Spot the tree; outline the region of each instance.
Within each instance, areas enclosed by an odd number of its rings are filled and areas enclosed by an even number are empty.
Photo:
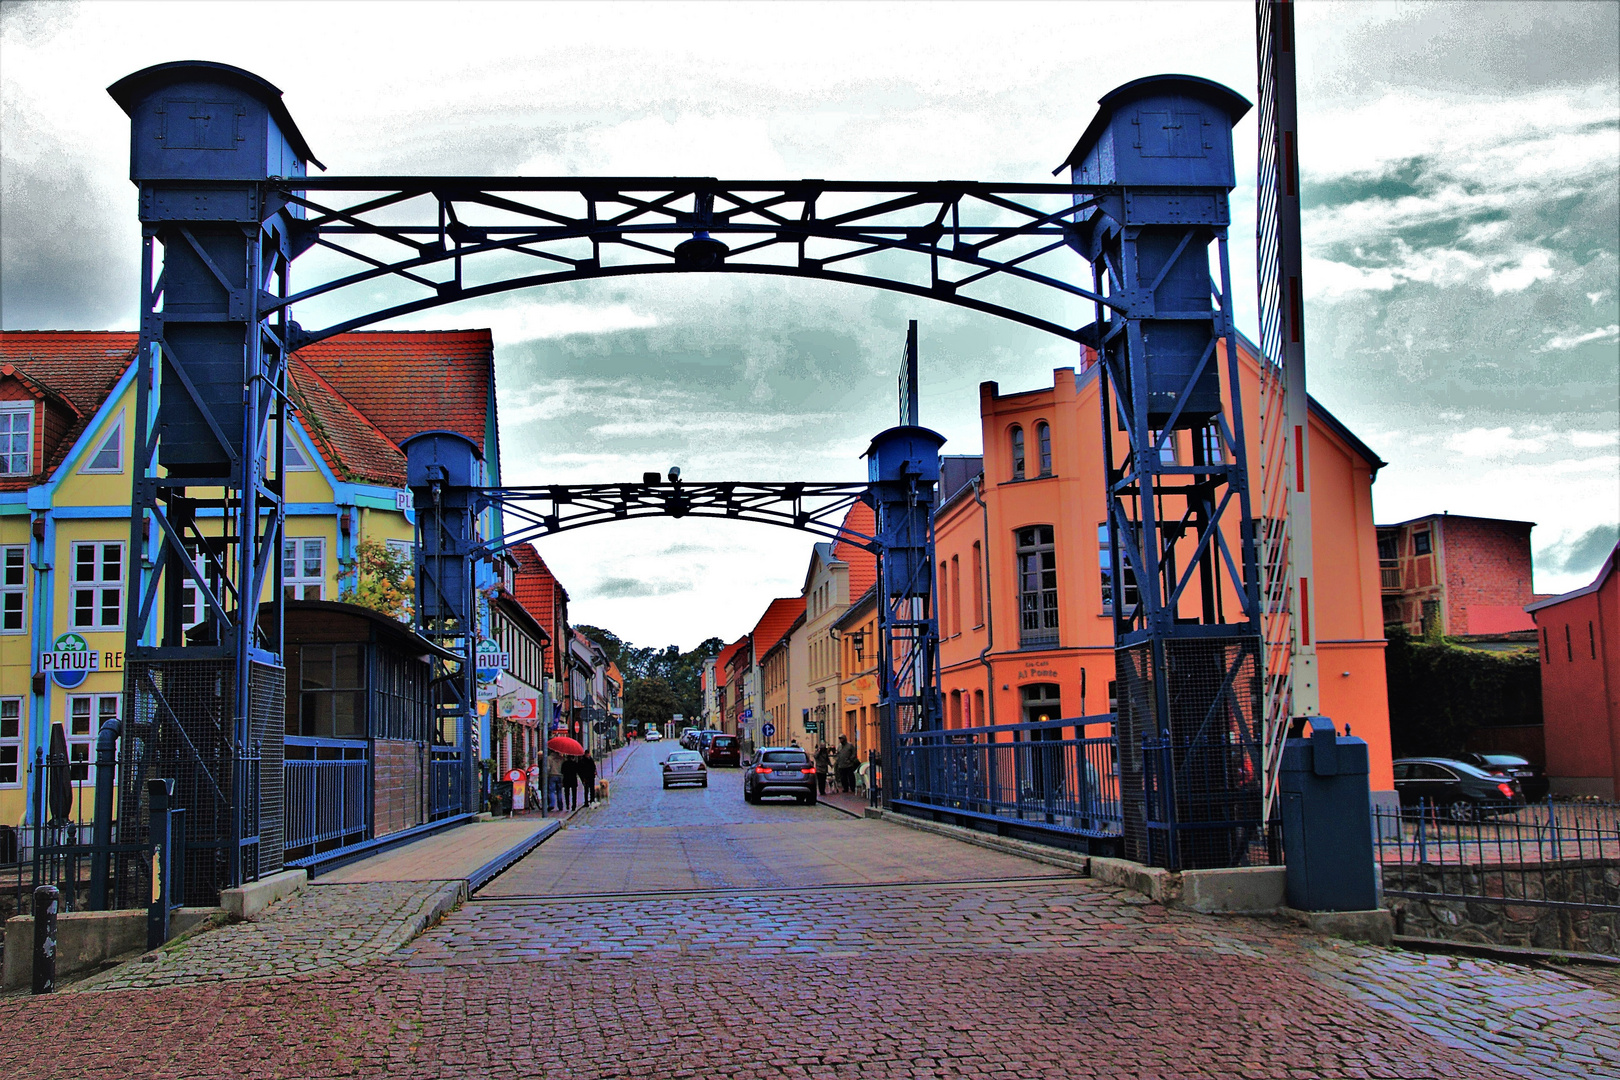
[[[364,538],[358,542],[354,558],[339,561],[342,575],[354,575],[355,587],[340,590],[339,600],[372,609],[404,623],[410,624],[413,616],[414,569],[411,557],[389,548],[383,541],[373,538]]]
[[[655,677],[637,679],[627,682],[625,694],[625,719],[638,722],[662,724],[670,722],[676,712],[681,711],[679,702],[674,691],[666,680]]]

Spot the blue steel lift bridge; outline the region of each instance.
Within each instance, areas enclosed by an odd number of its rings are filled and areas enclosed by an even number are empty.
[[[131,119],[131,177],[138,187],[143,234],[136,463],[129,565],[126,724],[120,738],[120,833],[126,846],[144,839],[147,777],[170,777],[187,815],[187,903],[209,902],[218,889],[278,870],[282,862],[280,589],[262,619],[258,600],[280,576],[284,510],[280,481],[288,354],[303,345],[394,316],[509,289],[630,274],[732,272],[815,278],[909,293],[1005,318],[1095,349],[1101,363],[1114,565],[1134,572],[1141,603],[1116,607],[1126,854],[1164,866],[1229,865],[1259,827],[1260,639],[1256,549],[1240,408],[1227,248],[1228,196],[1235,182],[1230,129],[1249,104],[1222,85],[1179,74],[1138,80],[1110,92],[1067,161],[1070,183],[724,181],[712,178],[311,177],[316,160],[273,85],[247,71],[214,62],[177,62],[143,69],[109,88]],[[939,730],[937,632],[931,607],[932,518],[940,436],[906,424],[875,437],[867,486],[640,483],[531,489],[489,488],[466,440],[432,431],[405,442],[418,519],[418,627],[467,658],[445,685],[458,736],[444,766],[446,815],[473,810],[473,587],[476,562],[504,542],[496,507],[522,537],[648,513],[735,517],[827,532],[831,504],[863,497],[876,507],[884,618],[882,710],[886,751],[895,754],[898,734]],[[934,798],[927,769],[886,769],[886,799],[926,808]],[[176,612],[189,584],[212,613],[206,640],[184,639]],[[1191,465],[1163,464],[1158,446],[1184,428],[1202,449]],[[141,860],[120,855],[115,893],[131,897],[140,888]],[[198,544],[201,509],[224,515],[223,542]],[[311,330],[292,319],[293,309],[352,312]],[[366,299],[384,281],[408,298],[379,307]],[[1217,366],[1225,362],[1231,394],[1222,404]],[[294,261],[316,273],[294,285]]]

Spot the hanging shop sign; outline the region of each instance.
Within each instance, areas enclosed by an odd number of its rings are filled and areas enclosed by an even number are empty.
[[[540,699],[535,697],[525,697],[510,695],[499,698],[499,715],[508,719],[531,722],[538,720],[540,709]]]

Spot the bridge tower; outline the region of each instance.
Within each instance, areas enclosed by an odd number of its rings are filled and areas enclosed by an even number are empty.
[[[1134,81],[1109,92],[1065,164],[1075,184],[1112,185],[1076,221],[1076,246],[1092,263],[1094,291],[1106,296],[1086,337],[1101,366],[1102,406],[1113,589],[1120,764],[1126,855],[1140,861],[1175,868],[1223,866],[1239,862],[1262,824],[1259,735],[1264,658],[1260,645],[1259,587],[1227,249],[1228,197],[1235,184],[1231,131],[1250,103],[1221,84],[1190,76],[1164,75]]]
[[[281,637],[282,439],[289,330],[286,311],[264,315],[287,291],[293,224],[303,213],[265,183],[268,176],[302,178],[313,155],[273,84],[229,64],[187,61],[149,67],[112,84],[108,92],[131,118],[131,179],[138,187],[143,241],[131,528],[123,569],[126,586],[126,708],[120,752],[121,839],[142,839],[146,779],[155,776],[175,782],[177,803],[187,808],[185,903],[214,904],[218,890],[281,868],[280,782],[285,682]],[[207,616],[188,633],[183,611],[192,596]]]

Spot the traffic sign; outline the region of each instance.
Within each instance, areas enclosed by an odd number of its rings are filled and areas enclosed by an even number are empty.
[[[773,723],[767,722],[762,726],[763,734],[767,739],[775,736],[775,727]]]

